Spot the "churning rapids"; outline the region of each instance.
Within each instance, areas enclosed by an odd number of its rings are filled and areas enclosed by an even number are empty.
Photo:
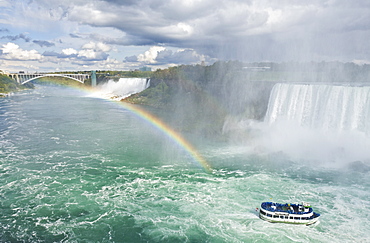
[[[370,219],[369,134],[369,92],[367,87],[343,87],[336,90],[332,87],[303,87],[291,85],[278,85],[273,90],[265,122],[249,122],[239,128],[253,138],[247,143],[209,141],[194,134],[183,134],[199,151],[213,168],[211,173],[206,172],[190,158],[188,154],[146,121],[114,102],[92,97],[82,91],[56,86],[39,86],[34,90],[19,93],[0,99],[0,242],[366,242],[370,237]],[[272,200],[282,202],[309,202],[321,216],[320,223],[312,226],[301,226],[269,223],[259,219],[255,209],[264,201]],[[338,100],[314,96],[320,92],[347,97]],[[337,120],[339,106],[345,107]]]

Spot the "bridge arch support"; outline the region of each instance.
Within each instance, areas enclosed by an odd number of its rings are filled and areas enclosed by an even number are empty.
[[[85,80],[89,78],[89,75],[81,74],[80,75],[76,77],[76,75],[71,75],[53,74],[45,74],[47,75],[42,75],[34,77],[32,77],[28,79],[21,82],[22,85],[29,82],[37,79],[43,77],[63,77],[71,79],[81,83],[84,83]]]
[[[24,84],[42,77],[63,77],[71,79],[81,83],[83,83],[92,76],[88,74],[53,74],[55,73],[49,74],[28,74],[18,73],[16,74],[8,74],[8,76],[17,82],[23,85]]]

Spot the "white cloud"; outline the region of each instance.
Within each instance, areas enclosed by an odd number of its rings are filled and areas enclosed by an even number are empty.
[[[194,32],[194,28],[190,25],[186,23],[181,22],[179,23],[162,28],[162,33],[168,37],[170,38],[179,39],[191,37],[191,36]]]
[[[103,43],[99,42],[97,43],[93,42],[89,42],[89,43],[84,44],[81,49],[83,50],[78,51],[78,52],[77,56],[84,59],[89,60],[93,60],[97,61],[99,60],[101,61],[106,60],[109,55],[109,54],[105,53],[111,50],[111,47]]]
[[[63,48],[62,53],[68,56],[73,55],[74,55],[78,54],[77,50],[76,50],[72,48],[66,48],[68,49],[64,49]]]
[[[103,43],[100,42],[96,43],[94,42],[90,42],[83,45],[82,44],[81,50],[77,50],[73,48],[67,48],[62,50],[62,55],[57,54],[59,53],[51,53],[55,56],[62,58],[79,58],[85,60],[91,60],[91,61],[95,60],[95,61],[99,60],[101,61],[106,60],[109,55],[105,52],[111,51],[111,47]]]
[[[147,64],[152,64],[156,63],[156,60],[155,60],[157,57],[159,52],[165,50],[166,48],[158,46],[152,46],[154,47],[150,47],[150,49],[143,54],[138,55],[137,60],[140,62],[149,63]]]
[[[217,60],[213,60],[209,57],[198,53],[195,50],[191,49],[179,49],[174,51],[165,49],[167,50],[160,51],[157,56],[156,59],[157,62],[163,64],[167,63],[176,64],[199,64],[203,61],[211,62]]]
[[[21,60],[25,61],[30,60],[38,60],[42,59],[42,55],[40,54],[35,50],[29,50],[31,51],[21,49],[18,45],[10,42],[1,46],[3,47],[1,48],[0,48],[2,51],[2,58],[12,60]]]
[[[78,56],[80,57],[84,57],[88,59],[93,59],[97,58],[97,54],[94,50],[88,49],[84,50],[82,50],[78,52]]]
[[[89,49],[98,51],[107,52],[111,50],[111,47],[101,42],[96,43],[94,42],[89,42],[82,46],[82,49]]]
[[[188,49],[167,48],[159,46],[153,46],[143,53],[136,56],[131,56],[125,58],[127,64],[130,64],[138,66],[146,65],[164,68],[164,67],[168,66],[172,66],[180,64],[199,64],[203,61],[210,64],[218,60],[217,59],[213,59],[207,55],[199,54],[196,50],[188,48]]]

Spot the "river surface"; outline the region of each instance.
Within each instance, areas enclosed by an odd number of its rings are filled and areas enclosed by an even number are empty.
[[[197,138],[197,134],[182,134],[204,157],[213,169],[209,173],[196,163],[187,151],[178,146],[161,131],[116,103],[92,97],[81,91],[58,86],[37,86],[36,90],[25,91],[0,100],[0,242],[370,242],[370,185],[369,168],[361,162],[342,168],[333,168],[314,166],[289,159],[281,153],[264,153],[237,142],[221,142]],[[256,210],[262,202],[271,200],[279,202],[309,202],[321,216],[318,224],[307,226],[269,223],[258,218]]]

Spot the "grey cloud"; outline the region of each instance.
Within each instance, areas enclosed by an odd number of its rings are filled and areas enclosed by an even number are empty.
[[[55,46],[55,44],[47,41],[35,40],[32,42],[40,46],[41,47],[48,47]]]
[[[125,46],[132,45],[139,46],[152,45],[156,45],[159,43],[155,41],[151,39],[147,38],[145,39],[138,36],[133,36],[127,35],[124,37],[118,38],[114,38],[103,36],[99,34],[92,34],[88,36],[90,39],[108,44],[121,45]]]
[[[74,34],[71,33],[70,35],[69,33],[70,37],[75,38],[82,38],[78,35]]]
[[[43,1],[46,7],[58,7],[62,5],[64,19],[93,27],[109,27],[124,31],[125,37],[113,39],[95,35],[95,37],[105,39],[105,43],[110,43],[120,45],[161,45],[196,50],[196,52],[219,58],[238,59],[250,61],[281,61],[293,59],[349,59],[369,53],[370,46],[365,43],[370,37],[370,4],[368,0],[349,1],[343,0],[322,0],[304,1],[288,0],[281,2],[270,0],[220,0],[216,2],[212,0],[194,1],[174,0],[170,1],[154,0],[102,0],[98,1],[68,0],[62,2],[55,0]],[[174,62],[180,58],[179,53],[161,53],[158,57],[158,61],[165,62],[165,56]],[[184,59],[192,60],[189,53],[182,53]]]
[[[190,64],[200,62],[200,56],[196,54],[194,50],[186,50],[175,52],[174,52],[170,50],[166,50],[158,52],[158,55],[156,59],[157,62],[162,64],[165,63],[184,64]]]
[[[78,59],[86,61],[103,61],[107,59],[109,55],[109,54],[102,52],[98,52],[94,58],[87,57],[83,56],[78,56]]]
[[[128,6],[132,5],[136,5],[138,1],[139,2],[141,1],[133,0],[104,0],[104,2],[106,2],[110,4],[121,5]]]
[[[54,51],[45,51],[43,54],[43,56],[50,57],[54,57],[63,59],[64,58],[77,58],[77,54],[67,55],[62,53],[58,53]]]
[[[201,61],[212,62],[216,61],[207,56],[201,55],[200,55],[194,50],[189,49],[178,51],[174,51],[166,49],[165,49],[158,52],[156,57],[154,60],[155,62],[149,64],[152,65],[163,65],[171,63],[172,64],[191,64],[200,63]],[[135,56],[129,56],[125,58],[126,63],[127,62],[140,62],[138,56],[133,55]],[[146,61],[143,61],[143,64],[148,64],[146,59]]]
[[[125,61],[128,62],[137,62],[138,60],[137,56],[127,56],[129,57],[125,57]]]
[[[26,35],[22,33],[23,34],[15,35],[16,36],[9,35],[1,37],[1,39],[7,39],[11,41],[15,41],[21,39],[22,39],[27,42],[30,42],[31,40],[31,38],[26,36]]]
[[[74,60],[87,61],[102,61],[107,59],[109,55],[110,54],[108,54],[104,52],[95,52],[93,57],[90,57],[86,55],[76,54],[72,54],[68,55],[63,53],[59,53],[54,51],[45,51],[43,54],[43,56],[48,57],[54,57],[60,59],[64,59],[69,58]]]

